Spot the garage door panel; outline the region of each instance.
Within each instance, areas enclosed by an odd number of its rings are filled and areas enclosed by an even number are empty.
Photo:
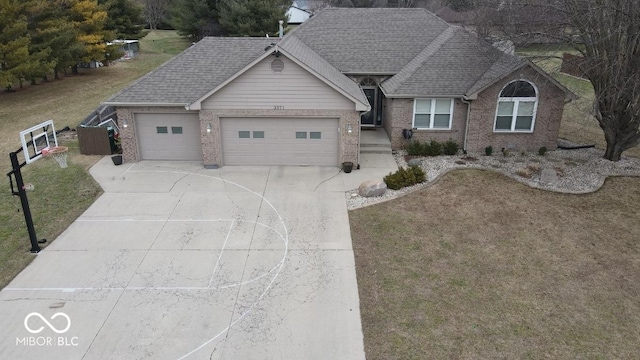
[[[338,161],[338,119],[303,119],[259,118],[226,118],[221,120],[221,128],[224,165],[307,165],[336,166]],[[252,133],[250,138],[239,138],[239,131]],[[255,131],[264,132],[264,138],[257,138],[253,135]],[[320,139],[311,139],[311,132],[320,133]],[[306,138],[296,138],[296,132],[303,132]]]
[[[149,113],[145,114],[135,114],[136,130],[139,150],[141,160],[186,160],[195,161],[202,160],[202,155],[200,135],[199,118],[198,113],[172,113],[156,114]]]

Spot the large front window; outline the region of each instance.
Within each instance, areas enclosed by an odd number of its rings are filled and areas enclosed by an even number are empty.
[[[451,129],[453,106],[453,99],[414,99],[414,105],[413,128],[418,129],[441,129],[446,130]]]
[[[537,107],[537,93],[535,87],[531,83],[521,80],[510,82],[501,92],[498,101],[494,129],[495,132],[533,132]]]

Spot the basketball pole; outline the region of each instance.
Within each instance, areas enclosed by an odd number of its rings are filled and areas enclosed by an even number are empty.
[[[25,163],[19,163],[17,154],[24,149],[20,148],[17,152],[10,152],[10,157],[12,165],[13,171],[7,174],[11,180],[11,175],[15,176],[17,191],[13,188],[13,184],[10,180],[12,195],[19,196],[20,198],[24,216],[31,244],[31,253],[38,253],[41,249],[39,245],[34,226],[26,192],[21,172],[21,168],[27,164]]]

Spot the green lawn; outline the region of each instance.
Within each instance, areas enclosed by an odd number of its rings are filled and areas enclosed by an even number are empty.
[[[80,69],[80,74],[64,76],[62,80],[51,81],[32,86],[28,85],[12,93],[0,92],[0,152],[6,157],[0,163],[0,172],[3,177],[11,168],[8,153],[19,148],[19,131],[53,118],[57,130],[67,126],[74,128],[103,101],[136,79],[164,63],[188,46],[189,42],[181,38],[173,31],[153,31],[141,40],[141,51],[138,58],[97,69]],[[70,147],[69,164],[68,169],[61,169],[52,161],[42,159],[23,168],[24,181],[35,185],[35,190],[28,193],[29,200],[38,237],[52,240],[68,227],[96,198],[102,191],[86,171],[101,157],[79,155],[77,140],[66,135],[61,143]],[[30,246],[19,199],[11,194],[7,177],[0,189],[0,289],[5,285],[34,258],[29,252]]]
[[[558,194],[534,189],[493,172],[474,170],[459,170],[446,175],[433,186],[392,201],[349,212],[355,257],[367,360],[417,359],[637,359],[640,340],[640,225],[640,178],[610,178],[598,192],[585,195]]]

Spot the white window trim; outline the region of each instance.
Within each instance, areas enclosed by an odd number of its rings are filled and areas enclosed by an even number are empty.
[[[496,105],[496,111],[494,117],[494,121],[493,132],[498,133],[533,133],[535,130],[539,93],[538,89],[533,82],[523,79],[518,79],[510,82],[505,85],[500,92],[500,93],[510,84],[514,82],[521,81],[529,83],[534,89],[537,97],[500,97],[499,95]],[[529,130],[516,130],[515,127],[520,102],[530,102],[534,101],[534,107],[533,111],[531,129]],[[499,106],[501,101],[508,102],[514,102],[514,107],[511,122],[511,127],[509,130],[501,129],[496,129]]]
[[[451,130],[452,126],[454,105],[455,101],[451,98],[447,99],[442,98],[438,99],[434,98],[415,98],[414,100],[412,122],[412,128],[419,130],[434,130],[436,131],[441,130],[445,131],[447,130]],[[449,124],[448,128],[433,128],[435,113],[436,100],[450,100],[449,119]],[[417,104],[418,100],[431,100],[430,119],[429,123],[429,127],[416,127],[415,120]],[[418,115],[424,115],[424,113],[418,113]]]

